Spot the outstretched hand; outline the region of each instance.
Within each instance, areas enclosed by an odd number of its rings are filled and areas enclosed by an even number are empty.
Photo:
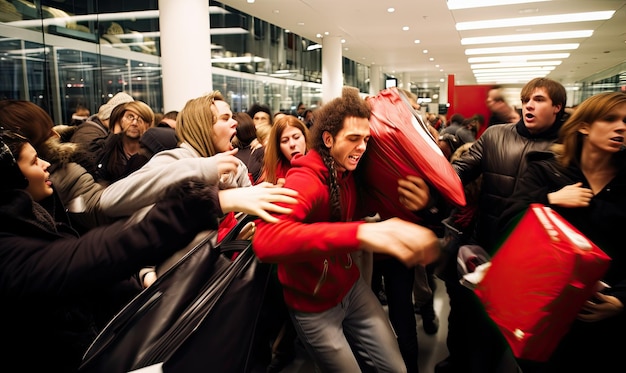
[[[419,264],[426,265],[435,261],[439,255],[439,240],[433,231],[422,226],[397,218],[392,218],[381,222],[361,224],[358,229],[357,236],[362,248],[366,250],[395,257],[409,267]]]
[[[624,306],[620,300],[613,296],[607,295],[597,292],[594,301],[587,301],[584,305],[582,311],[578,316],[578,319],[585,322],[597,322],[617,315],[623,312]]]
[[[427,184],[422,178],[413,175],[409,175],[404,179],[398,180],[398,190],[400,202],[410,211],[416,211],[421,210],[428,206],[430,199],[430,191]]]
[[[219,191],[219,199],[222,210],[225,213],[234,211],[241,212],[256,216],[267,222],[274,223],[279,220],[275,217],[271,216],[270,213],[274,213],[287,214],[291,213],[292,209],[277,205],[277,203],[295,204],[297,201],[294,197],[298,194],[294,190],[274,185],[268,182],[264,182],[251,187],[244,187],[228,189]]]
[[[239,159],[234,155],[239,151],[236,148],[231,150],[219,153],[214,156],[217,161],[217,165],[218,175],[231,174],[235,174],[238,168],[239,164]]]
[[[558,191],[548,194],[548,200],[550,204],[568,208],[581,207],[587,207],[594,195],[591,189],[582,187],[582,182],[578,182],[564,187]]]

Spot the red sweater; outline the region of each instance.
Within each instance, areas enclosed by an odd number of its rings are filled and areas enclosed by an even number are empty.
[[[359,250],[359,243],[356,237],[358,227],[363,221],[350,222],[354,213],[357,199],[356,188],[352,174],[347,172],[339,176],[343,222],[330,223],[330,197],[328,183],[329,173],[317,151],[311,150],[307,154],[292,161],[292,167],[287,174],[285,187],[298,191],[297,204],[288,206],[294,209],[290,215],[279,215],[280,222],[274,224],[257,221],[257,230],[253,240],[253,247],[260,261],[278,263],[278,277],[283,286],[286,304],[293,309],[304,312],[321,312],[338,304],[354,284],[360,275],[357,265],[351,261],[350,253]]]

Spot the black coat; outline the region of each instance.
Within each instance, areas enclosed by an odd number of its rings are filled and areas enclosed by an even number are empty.
[[[594,196],[587,207],[567,208],[554,205],[549,205],[547,195],[557,191],[566,186],[581,182],[583,187],[590,188],[589,183],[578,166],[572,165],[566,168],[559,164],[551,152],[533,152],[528,155],[529,163],[526,172],[520,180],[513,195],[509,201],[509,206],[502,215],[500,232],[505,232],[528,207],[530,203],[541,203],[552,208],[612,258],[611,266],[604,279],[611,287],[610,294],[618,297],[626,307],[626,244],[622,233],[626,227],[626,166],[622,166],[615,178],[608,183],[603,190]]]
[[[626,226],[626,169],[625,154],[621,154],[621,167],[616,176],[598,193],[592,199],[588,207],[568,208],[548,204],[547,194],[560,190],[564,186],[582,182],[584,187],[590,187],[586,178],[578,166],[572,165],[566,168],[559,164],[551,152],[538,152],[527,155],[529,160],[527,171],[519,181],[508,207],[502,217],[502,232],[514,224],[531,203],[542,203],[552,208],[612,258],[608,272],[603,279],[611,287],[602,293],[614,296],[626,306],[626,248],[623,232]],[[621,372],[626,371],[623,354],[626,348],[626,339],[623,334],[626,329],[626,312],[622,311],[619,315],[596,322],[588,323],[576,320],[545,368],[545,372]]]
[[[4,366],[18,367],[22,371],[71,372],[76,370],[83,354],[99,331],[101,318],[111,311],[115,303],[130,294],[112,290],[131,277],[142,267],[159,263],[189,243],[199,231],[217,228],[217,215],[221,214],[217,200],[217,188],[206,188],[192,197],[187,193],[179,193],[177,197],[168,198],[156,204],[144,219],[135,225],[125,226],[124,222],[92,229],[81,237],[58,215],[59,209],[49,211],[31,199],[30,195],[19,189],[0,195],[0,327],[5,343],[0,353]]]
[[[531,135],[526,128],[522,119],[516,124],[508,124],[489,127],[471,147],[467,155],[451,163],[465,186],[482,175],[482,182],[478,205],[478,216],[474,239],[491,254],[496,250],[500,240],[497,230],[501,215],[507,205],[507,200],[513,193],[517,182],[526,169],[526,154],[531,151],[548,149],[556,139],[561,122],[557,121],[551,128],[537,135]]]

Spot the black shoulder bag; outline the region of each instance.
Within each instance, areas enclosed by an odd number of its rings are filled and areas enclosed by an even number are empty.
[[[253,360],[254,340],[271,272],[271,266],[259,262],[252,250],[251,241],[234,240],[242,227],[255,218],[244,214],[239,214],[237,224],[220,243],[214,246],[216,231],[212,233],[158,278],[156,282],[142,292],[121,310],[102,331],[85,354],[79,372],[124,372],[159,364],[163,372],[248,372],[252,368]],[[236,252],[236,259],[230,260]]]

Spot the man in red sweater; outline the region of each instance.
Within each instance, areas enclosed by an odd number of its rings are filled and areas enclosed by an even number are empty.
[[[278,263],[278,276],[284,290],[284,297],[296,329],[309,354],[323,372],[352,372],[371,369],[381,372],[407,372],[387,316],[371,289],[362,278],[350,254],[362,250],[391,255],[409,266],[430,264],[438,257],[439,247],[436,235],[427,228],[396,218],[374,223],[353,220],[357,205],[357,188],[352,174],[364,153],[370,136],[369,121],[370,109],[355,89],[345,88],[342,95],[320,108],[316,115],[316,123],[312,130],[312,147],[307,154],[294,160],[286,178],[285,187],[298,191],[297,202],[291,214],[278,216],[279,223],[269,224],[259,221],[253,243],[254,250],[261,261]],[[415,201],[416,196],[404,188],[400,199]]]

